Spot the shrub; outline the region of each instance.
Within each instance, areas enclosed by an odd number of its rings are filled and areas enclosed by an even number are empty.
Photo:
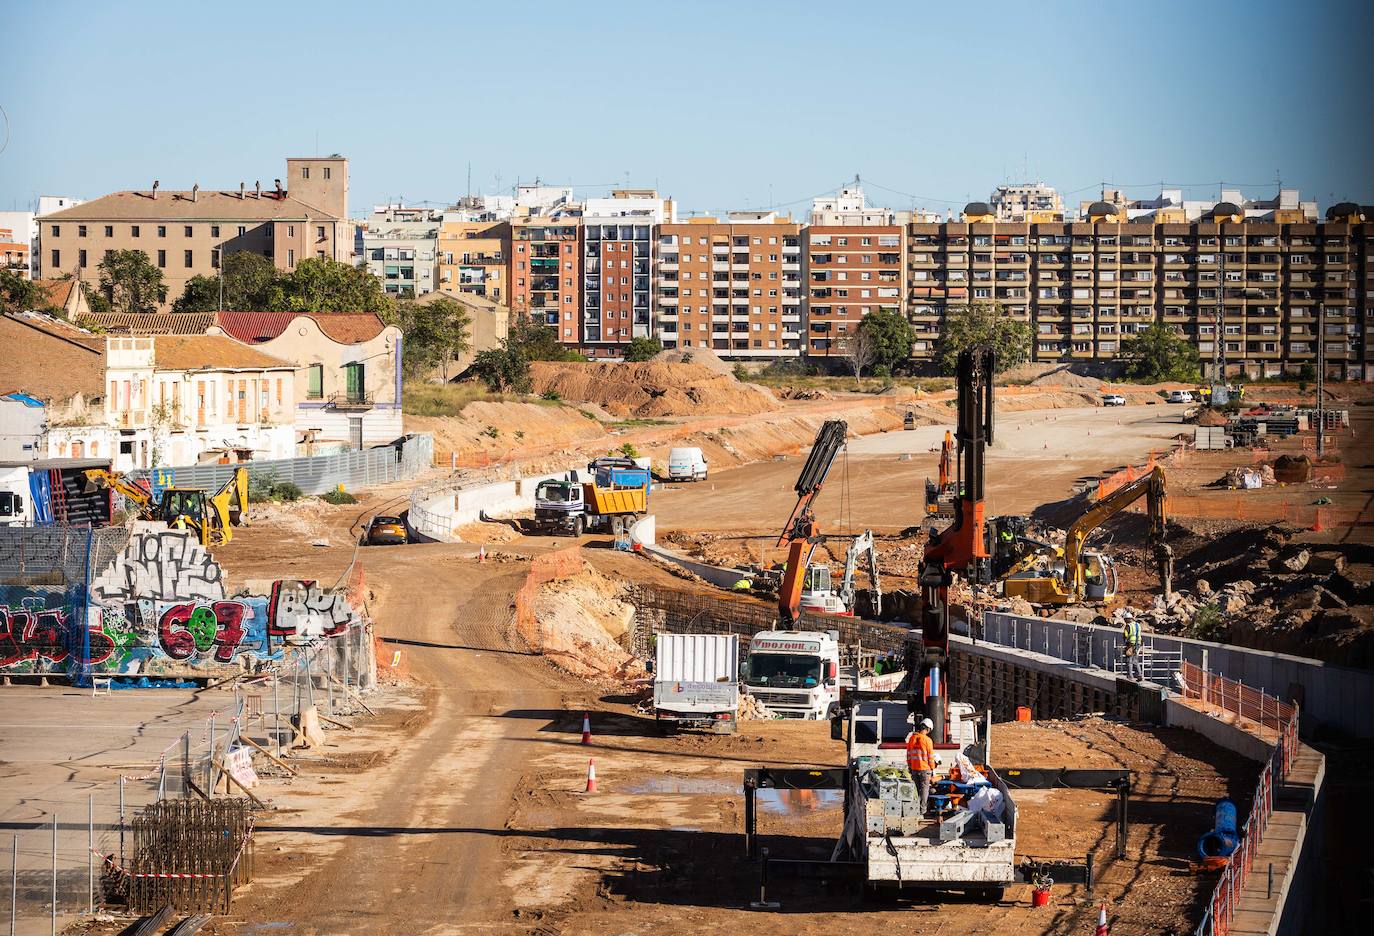
[[[353,504],[357,503],[357,498],[344,490],[335,490],[321,495],[321,499],[328,503],[335,505],[340,505]]]
[[[627,442],[622,445],[618,451],[624,457],[633,459],[639,457],[639,453],[635,446],[629,442]]]
[[[552,402],[556,402],[562,399],[561,392],[551,388],[541,392],[541,399]]]
[[[278,481],[274,475],[265,475],[250,473],[249,480],[249,502],[291,502],[299,500],[303,495],[301,489],[294,483],[287,481]]]

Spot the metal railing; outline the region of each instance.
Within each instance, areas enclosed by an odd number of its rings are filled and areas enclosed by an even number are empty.
[[[1237,682],[1209,673],[1190,663],[1185,663],[1181,673],[1185,698],[1215,706],[1259,727],[1260,731],[1273,730],[1275,743],[1274,749],[1259,778],[1249,815],[1242,829],[1242,838],[1227,862],[1208,903],[1202,920],[1194,931],[1194,936],[1226,936],[1237,912],[1240,900],[1274,809],[1275,787],[1287,779],[1297,752],[1298,742],[1298,712],[1296,707]]]

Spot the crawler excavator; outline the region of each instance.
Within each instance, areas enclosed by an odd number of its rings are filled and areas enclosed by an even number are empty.
[[[810,561],[816,547],[823,540],[812,506],[823,486],[836,457],[846,444],[848,424],[842,420],[828,420],[821,427],[796,483],[797,502],[776,544],[788,547],[788,556],[778,596],[778,605],[781,629],[795,629],[800,618],[804,590],[814,590],[817,568],[828,578],[829,568],[811,566]]]
[[[1114,597],[1117,582],[1115,563],[1107,554],[1085,549],[1087,538],[1107,520],[1143,497],[1147,498],[1148,512],[1147,539],[1153,550],[1165,596],[1172,592],[1173,560],[1172,549],[1166,542],[1166,477],[1162,468],[1156,465],[1150,472],[1106,495],[1083,511],[1068,529],[1061,557],[1051,554],[1044,555],[1036,562],[1037,568],[1016,569],[1003,580],[1003,594],[1009,598],[1018,597],[1035,604],[1064,605],[1087,601],[1103,601]]]
[[[248,504],[248,470],[238,466],[223,486],[212,495],[199,488],[171,487],[163,489],[160,500],[155,501],[150,491],[121,473],[102,469],[91,469],[84,472],[87,492],[103,488],[115,490],[137,507],[140,519],[163,522],[170,527],[194,530],[203,546],[217,546],[232,540],[232,527],[238,525]]]

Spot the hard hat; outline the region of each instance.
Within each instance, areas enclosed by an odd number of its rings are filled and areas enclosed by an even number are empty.
[[[921,722],[921,726],[927,730],[933,730],[934,726],[932,720],[928,718],[923,718]]]

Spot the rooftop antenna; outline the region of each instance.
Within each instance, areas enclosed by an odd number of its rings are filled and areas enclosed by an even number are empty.
[[[471,162],[469,161],[467,165],[467,198],[470,199],[472,194],[471,189]]]

